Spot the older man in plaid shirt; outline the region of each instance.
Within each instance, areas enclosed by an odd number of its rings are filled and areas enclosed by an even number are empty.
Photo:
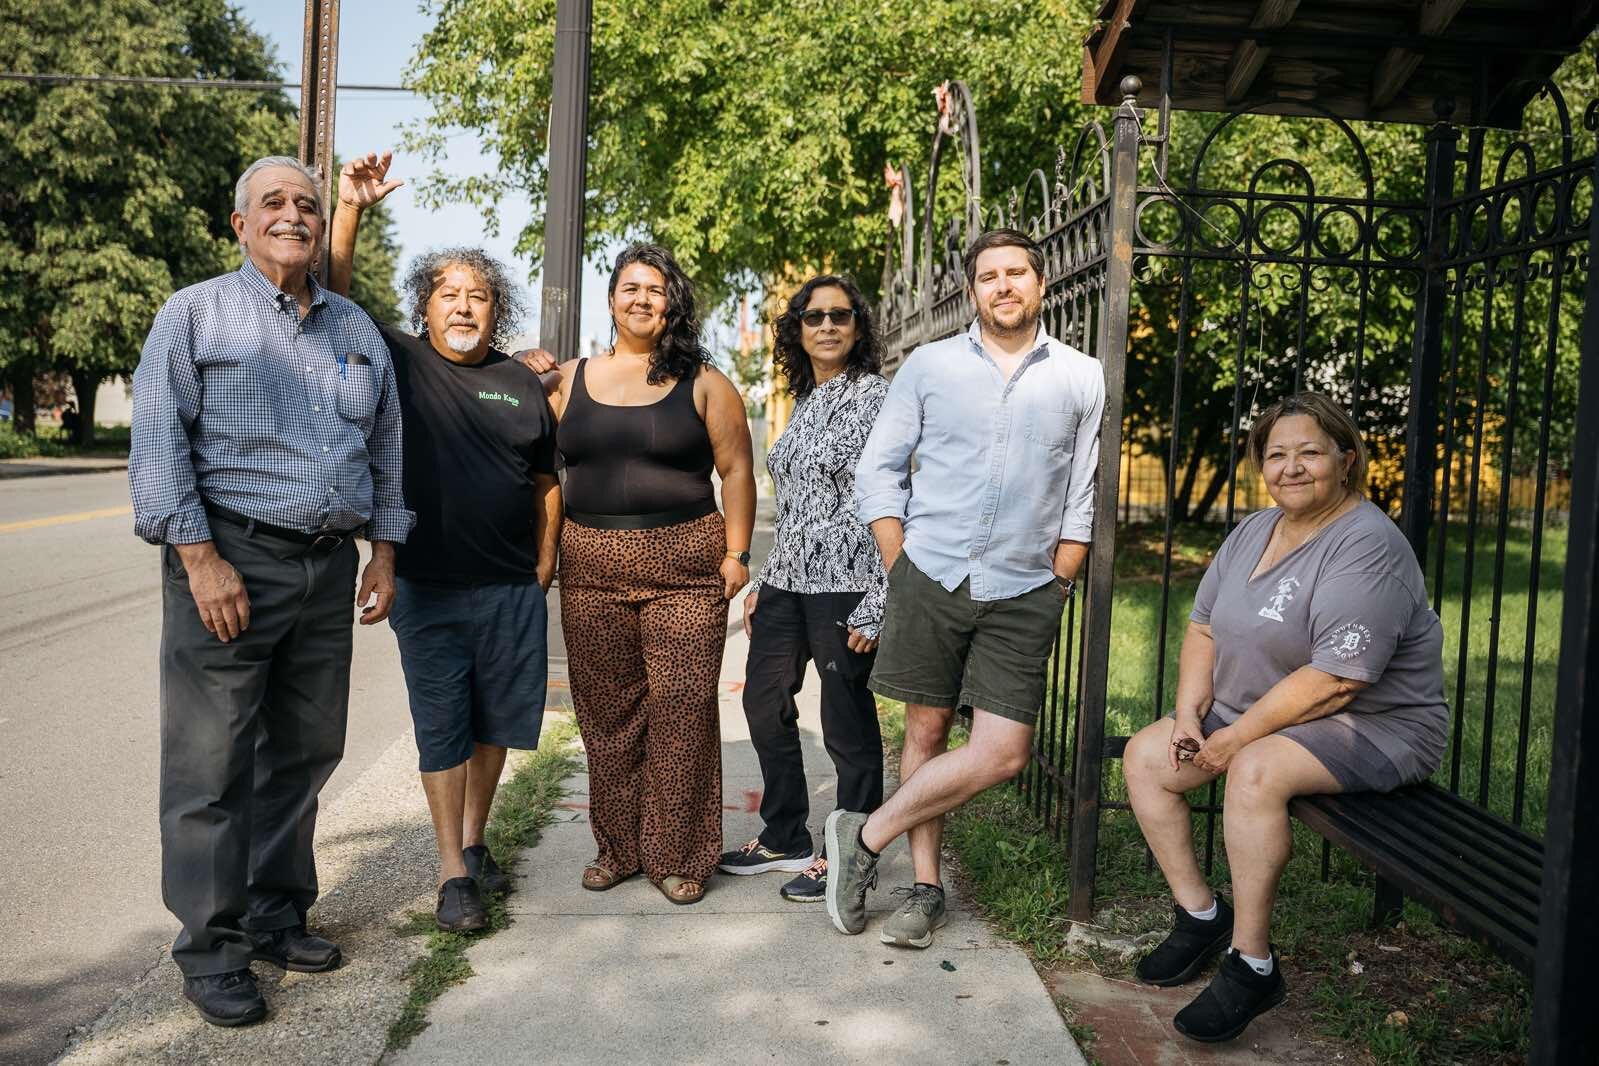
[[[394,592],[394,549],[415,522],[401,497],[401,427],[394,372],[380,333],[354,304],[321,288],[309,274],[325,232],[326,213],[315,174],[290,157],[267,157],[249,167],[237,184],[232,224],[247,257],[240,270],[181,290],[158,313],[136,373],[130,477],[137,535],[162,547],[161,736],[160,816],[164,900],[183,926],[171,952],[184,975],[184,992],[209,1023],[240,1026],[265,1017],[265,1005],[249,967],[252,958],[301,972],[333,969],[341,960],[338,947],[306,930],[306,915],[318,892],[312,845],[318,794],[343,754],[352,640],[351,609],[358,559],[354,536],[362,531],[374,549],[355,596],[364,625],[386,617]]]

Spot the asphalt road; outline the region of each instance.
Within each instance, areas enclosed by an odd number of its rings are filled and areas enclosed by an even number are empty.
[[[92,1020],[124,986],[154,963],[177,929],[160,900],[157,806],[158,738],[157,658],[160,624],[159,560],[156,550],[133,536],[125,473],[0,480],[0,751],[0,833],[7,861],[0,865],[0,1063],[48,1062],[64,1047],[72,1027]],[[393,633],[381,625],[357,628],[346,756],[322,796],[332,802],[410,725]]]
[[[0,762],[0,982],[0,1063],[47,1063],[64,1048],[73,1028],[95,1019],[127,984],[155,963],[177,929],[161,902],[157,811],[160,590],[158,553],[133,535],[125,473],[0,479]],[[394,637],[385,624],[356,629],[346,756],[321,796],[332,804],[410,725]],[[753,548],[758,569],[770,544],[770,500],[763,500]],[[557,592],[551,605],[550,653],[564,665]]]

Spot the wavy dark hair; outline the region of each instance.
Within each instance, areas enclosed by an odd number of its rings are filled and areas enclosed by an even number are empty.
[[[608,284],[608,298],[613,298],[621,275],[625,268],[636,263],[652,267],[661,274],[666,284],[665,329],[651,354],[646,380],[649,384],[660,385],[671,379],[691,378],[698,373],[700,367],[711,364],[710,353],[701,341],[699,317],[693,284],[668,250],[660,245],[639,243],[630,246],[618,254]]]
[[[801,315],[806,309],[814,292],[821,287],[835,287],[844,291],[855,313],[856,339],[846,358],[844,372],[852,381],[865,373],[877,373],[881,368],[881,347],[871,317],[869,306],[858,286],[849,277],[824,273],[807,280],[789,300],[786,308],[773,323],[774,344],[773,363],[784,376],[788,393],[801,400],[817,386],[809,355],[803,349]]]
[[[446,268],[455,265],[463,266],[475,273],[491,292],[494,318],[490,341],[493,346],[503,349],[515,335],[525,312],[525,306],[520,287],[512,280],[507,267],[480,249],[461,247],[429,250],[413,261],[402,283],[404,298],[410,306],[410,322],[417,336],[427,336],[426,316],[428,304]]]

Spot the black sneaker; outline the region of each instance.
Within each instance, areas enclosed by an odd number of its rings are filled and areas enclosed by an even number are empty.
[[[1273,969],[1269,975],[1260,975],[1233,949],[1228,950],[1209,985],[1187,1006],[1174,1017],[1173,1026],[1178,1032],[1195,1040],[1209,1043],[1230,1040],[1240,1035],[1254,1018],[1282,1002],[1286,994],[1286,984],[1281,973],[1281,966],[1273,947],[1271,954]]]
[[[722,872],[735,875],[754,875],[773,871],[796,872],[805,870],[816,857],[808,851],[780,852],[767,848],[758,837],[736,850],[725,852],[720,856],[718,867]]]
[[[1187,910],[1174,903],[1174,918],[1172,932],[1158,945],[1138,962],[1134,972],[1141,982],[1161,987],[1181,985],[1191,979],[1211,957],[1228,946],[1231,939],[1234,918],[1232,909],[1226,900],[1216,895],[1218,914],[1207,922],[1193,917]]]
[[[252,959],[266,962],[288,971],[311,973],[337,969],[343,960],[338,946],[323,938],[308,933],[303,924],[280,929],[249,934],[253,944]]]
[[[213,1025],[231,1027],[252,1024],[265,1018],[267,1012],[265,1002],[257,986],[253,973],[246,968],[220,974],[184,978],[182,992],[195,1006],[202,1018]]]
[[[484,929],[489,923],[487,912],[477,883],[471,876],[447,879],[439,888],[436,910],[436,921],[439,928],[447,932],[466,932]]]
[[[820,855],[800,874],[782,886],[780,893],[783,898],[790,901],[808,903],[825,901],[827,878],[827,860],[825,855]]]
[[[485,845],[477,844],[463,849],[462,856],[469,876],[475,880],[482,891],[496,893],[508,892],[512,884],[510,877],[503,871]]]

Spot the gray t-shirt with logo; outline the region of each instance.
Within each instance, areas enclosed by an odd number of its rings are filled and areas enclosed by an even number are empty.
[[[1387,759],[1401,784],[1423,780],[1439,767],[1446,743],[1448,712],[1443,689],[1441,621],[1429,605],[1420,566],[1394,523],[1377,507],[1364,499],[1264,572],[1251,578],[1282,512],[1274,507],[1247,517],[1225,540],[1201,582],[1190,619],[1210,626],[1214,642],[1213,713],[1225,723],[1233,722],[1285,676],[1308,664],[1326,673],[1369,682],[1339,714],[1282,731],[1311,750],[1346,784],[1389,781],[1389,767],[1372,767],[1369,777],[1334,764],[1361,750]]]

